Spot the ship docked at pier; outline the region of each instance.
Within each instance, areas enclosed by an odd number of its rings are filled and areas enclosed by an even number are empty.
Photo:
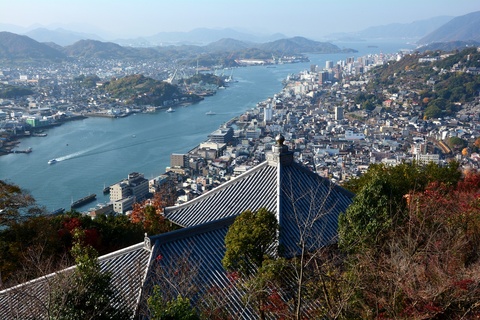
[[[83,205],[93,201],[96,199],[96,194],[91,194],[87,196],[80,199],[76,201],[72,202],[71,207],[73,209],[80,207]]]

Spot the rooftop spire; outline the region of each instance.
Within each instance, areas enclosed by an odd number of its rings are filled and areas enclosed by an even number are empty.
[[[284,144],[285,139],[283,135],[279,134],[275,137],[276,143],[272,148],[272,153],[267,155],[267,160],[270,165],[279,165],[277,164],[285,165],[289,165],[294,162],[293,161],[293,152],[289,151],[287,146],[285,145]]]

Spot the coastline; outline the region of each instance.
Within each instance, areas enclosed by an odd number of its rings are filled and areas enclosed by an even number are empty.
[[[83,115],[76,115],[66,118],[58,119],[56,122],[36,128],[32,128],[32,131],[27,131],[22,135],[15,135],[2,138],[7,142],[3,142],[0,148],[0,156],[2,156],[14,153],[29,153],[33,150],[30,147],[30,151],[22,150],[14,150],[21,142],[22,139],[33,137],[47,137],[49,134],[43,133],[45,129],[56,127],[68,122],[79,120],[86,119],[87,117]]]
[[[132,109],[131,111],[117,114],[112,114],[99,112],[95,112],[76,114],[75,115],[58,119],[50,124],[35,128],[30,131],[24,131],[28,134],[18,135],[10,135],[3,138],[0,135],[0,156],[2,156],[14,153],[30,153],[28,152],[19,151],[15,152],[14,150],[21,141],[23,139],[35,136],[39,136],[35,133],[41,133],[45,130],[53,127],[60,126],[64,123],[85,119],[90,117],[107,118],[115,119],[128,117],[129,116],[138,113],[152,114],[173,107],[187,106],[192,105],[204,100],[205,98],[201,96],[201,99],[194,101],[183,101],[165,106],[154,107],[152,106],[141,106],[138,108]],[[215,96],[216,92],[207,96],[205,97]],[[42,136],[46,137],[47,133]]]
[[[234,75],[239,82],[190,108],[179,108],[176,113],[155,112],[155,114],[141,114],[112,121],[94,117],[54,129],[47,139],[25,139],[25,147],[32,146],[35,152],[30,157],[0,157],[0,175],[29,190],[39,203],[52,210],[69,205],[72,198],[77,199],[87,194],[96,193],[98,203],[106,203],[109,197],[102,194],[103,185],[113,183],[123,179],[128,172],[138,171],[144,173],[145,177],[153,178],[162,174],[170,163],[171,153],[187,153],[205,140],[207,136],[223,124],[231,121],[262,101],[274,96],[282,90],[282,79],[296,73],[310,68],[311,63],[302,64],[284,64],[271,68],[259,66],[238,69]],[[326,60],[336,61],[347,58],[346,54],[332,55],[319,55],[311,55],[311,61],[318,66],[324,66]],[[47,161],[53,158],[62,159],[58,165],[46,166]],[[216,112],[216,117],[204,115],[209,110]],[[48,190],[43,187],[47,182],[49,186]]]

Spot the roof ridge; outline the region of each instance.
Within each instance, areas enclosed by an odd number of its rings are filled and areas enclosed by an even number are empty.
[[[219,229],[226,226],[230,226],[236,218],[236,216],[232,216],[220,219],[189,227],[184,228],[177,230],[149,237],[152,242],[161,241],[161,243],[166,243],[178,240],[182,238],[192,237],[200,234],[205,233]]]
[[[174,211],[181,208],[189,206],[215,193],[217,193],[240,180],[248,176],[253,174],[258,171],[263,167],[268,166],[268,162],[265,161],[255,166],[249,170],[218,186],[204,193],[198,197],[194,199],[188,201],[182,204],[168,207],[165,208],[165,214],[169,214],[169,211]]]

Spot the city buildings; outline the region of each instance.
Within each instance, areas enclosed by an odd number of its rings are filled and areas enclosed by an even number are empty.
[[[129,174],[127,178],[115,184],[110,186],[110,201],[113,205],[114,212],[119,213],[124,213],[128,210],[130,210],[135,202],[139,202],[145,199],[149,192],[149,181],[144,178],[143,174],[135,172]]]

